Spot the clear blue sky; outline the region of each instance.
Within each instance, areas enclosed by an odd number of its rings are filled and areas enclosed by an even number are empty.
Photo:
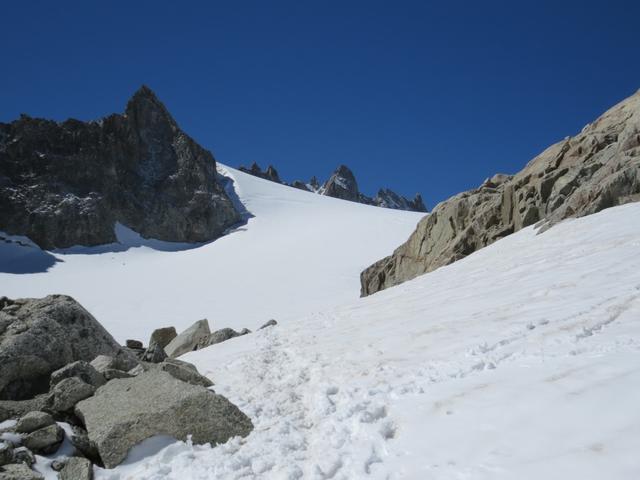
[[[123,109],[128,98],[142,83],[148,84],[164,102],[185,131],[216,155],[217,160],[232,165],[254,161],[275,164],[284,179],[326,177],[342,162],[353,168],[362,190],[370,195],[382,184],[409,196],[421,190],[429,207],[448,196],[476,185],[494,172],[515,172],[546,146],[576,132],[610,106],[640,89],[640,4],[637,0],[601,2],[577,1],[483,2],[371,1],[245,1],[241,2],[83,1],[4,1],[0,18],[0,121],[10,121],[22,113],[61,120],[71,117],[88,120]]]

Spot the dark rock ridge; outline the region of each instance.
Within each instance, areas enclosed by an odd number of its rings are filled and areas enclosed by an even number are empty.
[[[554,144],[532,160],[516,175],[495,175],[476,189],[461,193],[437,205],[431,213],[419,222],[417,228],[406,243],[397,248],[393,254],[375,263],[361,273],[361,295],[365,296],[398,284],[462,258],[520,229],[538,223],[541,233],[563,219],[588,215],[610,207],[640,200],[640,91],[609,110],[575,136]]]
[[[124,114],[113,114],[98,121],[86,122],[70,119],[62,123],[25,116],[10,123],[0,123],[0,230],[12,235],[25,235],[44,249],[63,248],[78,245],[92,246],[116,241],[114,226],[118,221],[146,237],[175,242],[205,242],[221,236],[226,229],[240,220],[240,216],[217,180],[216,163],[211,153],[201,147],[180,129],[164,106],[149,88],[142,86],[129,101]]]
[[[375,197],[368,197],[359,191],[355,176],[351,170],[344,165],[340,165],[327,181],[322,186],[314,175],[308,183],[299,180],[295,180],[289,184],[281,180],[275,168],[269,165],[266,171],[262,171],[261,167],[255,162],[248,168],[240,165],[239,170],[255,176],[303,190],[345,200],[376,206],[401,210],[421,212],[428,212],[420,194],[416,194],[412,201],[388,189],[380,189]]]

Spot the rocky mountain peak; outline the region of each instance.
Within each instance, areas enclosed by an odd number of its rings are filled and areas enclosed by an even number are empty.
[[[140,233],[143,237],[178,242],[205,242],[216,238],[241,219],[217,178],[215,159],[180,129],[163,104],[148,87],[142,86],[130,99],[123,114],[114,114],[95,122],[84,122],[71,119],[61,123],[26,117],[7,124],[0,122],[0,230],[12,235],[25,235],[44,249],[64,248],[76,245],[95,245],[116,242],[114,227],[117,221]]]
[[[174,130],[178,128],[177,124],[162,102],[158,98],[152,90],[147,85],[142,85],[133,95],[128,102],[125,111],[125,116],[138,127],[157,127],[164,125]]]
[[[351,201],[359,201],[360,197],[357,182],[353,173],[346,165],[340,165],[324,185],[322,190],[324,195]]]

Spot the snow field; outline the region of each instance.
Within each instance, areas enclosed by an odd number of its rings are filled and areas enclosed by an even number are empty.
[[[384,292],[199,351],[184,356],[217,383],[213,389],[231,399],[253,419],[256,429],[250,436],[213,448],[176,442],[155,454],[109,472],[98,472],[98,478],[117,480],[135,478],[386,479],[602,479],[636,479],[640,473],[640,389],[640,216],[640,204],[631,204],[561,224],[539,236],[529,227],[461,261]]]

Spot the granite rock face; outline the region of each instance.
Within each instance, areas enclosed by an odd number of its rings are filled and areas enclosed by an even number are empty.
[[[251,420],[225,398],[202,387],[180,381],[166,372],[157,369],[148,371],[130,379],[113,380],[99,389],[94,396],[77,404],[75,409],[76,413],[86,426],[89,438],[96,446],[106,468],[113,468],[125,458],[129,449],[147,438],[157,435],[169,435],[184,441],[190,434],[195,444],[209,443],[214,444],[225,442],[231,437],[248,435],[253,428]]]
[[[563,219],[588,215],[613,206],[640,200],[640,91],[609,110],[574,137],[568,138],[551,146],[528,163],[525,168],[514,176],[499,174],[487,180],[479,188],[461,193],[437,205],[429,215],[422,219],[406,243],[397,248],[393,254],[375,263],[361,273],[361,295],[365,296],[398,284],[458,260],[495,241],[530,225],[539,224],[541,233]]]
[[[10,123],[0,123],[0,229],[8,234],[25,235],[43,249],[63,248],[78,245],[92,246],[116,241],[114,224],[120,222],[145,237],[176,242],[205,242],[221,236],[226,229],[241,219],[218,180],[214,157],[182,131],[166,109],[149,88],[142,86],[129,101],[124,114],[114,114],[97,121],[86,122],[70,119],[62,123],[24,116]]]
[[[39,299],[0,299],[0,342],[0,400],[23,400],[48,391],[51,374],[62,367],[78,360],[90,361],[98,355],[117,355],[122,348],[105,329],[98,323],[94,317],[72,298],[64,295],[52,295]]]

